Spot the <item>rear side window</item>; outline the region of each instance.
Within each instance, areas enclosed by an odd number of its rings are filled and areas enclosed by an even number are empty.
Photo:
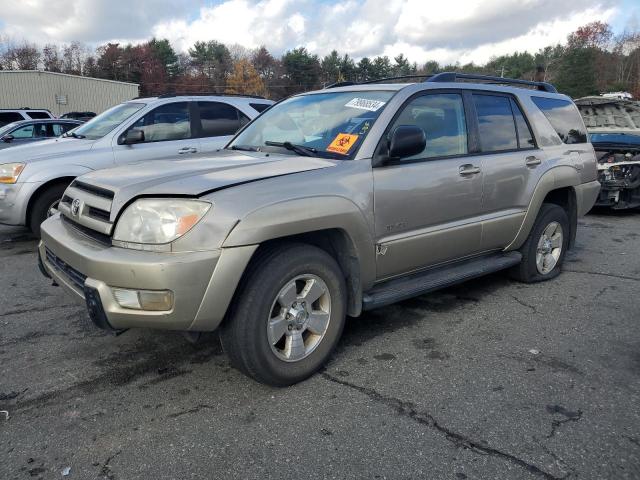
[[[411,100],[393,123],[391,130],[400,125],[414,125],[423,129],[426,136],[426,147],[424,151],[414,156],[405,158],[403,160],[419,159],[467,154],[467,136],[465,115],[462,96],[458,94],[427,94]]]
[[[234,135],[242,125],[246,124],[249,120],[247,116],[243,114],[234,107],[225,103],[201,101],[197,102],[200,114],[201,130],[201,137],[207,137]]]
[[[27,111],[29,112],[25,112],[27,116],[33,119],[48,119],[52,117],[46,112],[35,112]]]
[[[553,98],[539,97],[531,97],[532,100],[544,114],[561,139],[566,144],[587,143],[587,134],[581,117],[578,110],[572,102],[565,100]]]
[[[510,98],[503,96],[482,95],[474,94],[473,99],[477,112],[479,127],[479,133],[481,148],[482,152],[490,152],[512,150],[518,149],[518,140],[516,128],[510,102]]]
[[[532,148],[536,147],[534,138],[530,128],[521,110],[512,98],[511,100],[511,105],[517,129],[519,148],[522,149]]]
[[[259,112],[262,112],[271,106],[270,104],[262,103],[250,103],[249,105],[255,110]]]
[[[25,120],[24,119],[19,113],[15,112],[0,112],[0,126],[8,124],[17,121]]]

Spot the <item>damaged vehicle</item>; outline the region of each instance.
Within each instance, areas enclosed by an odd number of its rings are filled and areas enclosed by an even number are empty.
[[[585,97],[575,101],[581,113],[590,134],[591,142],[595,149],[598,162],[598,178],[601,185],[601,191],[595,205],[618,210],[640,208],[640,102],[623,99],[599,97]]]
[[[567,250],[574,245],[578,217],[590,210],[599,191],[595,155],[580,114],[571,99],[545,83],[442,72],[421,83],[344,84],[293,96],[279,103],[248,124],[224,149],[207,156],[151,162],[92,172],[75,179],[65,191],[57,213],[43,223],[39,255],[41,271],[86,305],[91,319],[98,327],[118,332],[133,327],[185,331],[193,335],[217,329],[231,364],[257,381],[276,386],[290,385],[311,376],[327,361],[339,341],[347,317],[504,269],[524,283],[548,281],[559,275]]]

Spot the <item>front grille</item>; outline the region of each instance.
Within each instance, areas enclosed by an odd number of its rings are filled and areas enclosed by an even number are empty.
[[[89,206],[88,211],[89,216],[99,219],[106,222],[109,222],[110,218],[110,212],[94,207],[90,207]]]
[[[54,254],[46,247],[46,258],[48,262],[58,270],[65,274],[66,277],[77,287],[82,291],[84,290],[84,283],[87,277],[87,276],[83,274],[69,265]]]
[[[108,199],[113,201],[114,196],[114,192],[97,186],[92,185],[76,180],[70,185],[76,189],[85,191],[100,197]]]
[[[71,226],[86,236],[89,237],[106,246],[112,246],[111,238],[109,235],[103,234],[85,226],[80,224],[69,218],[63,215],[62,214],[61,218],[63,222]]]

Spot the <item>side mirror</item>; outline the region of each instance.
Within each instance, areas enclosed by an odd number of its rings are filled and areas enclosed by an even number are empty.
[[[426,148],[426,136],[424,130],[418,126],[410,125],[400,125],[393,130],[389,142],[389,155],[390,159],[399,159],[409,157],[420,153]]]
[[[144,142],[145,138],[144,131],[139,129],[129,129],[124,135],[121,139],[120,144],[130,145],[132,144]]]
[[[6,143],[10,143],[14,140],[14,136],[13,136],[9,134],[3,137],[3,141]]]

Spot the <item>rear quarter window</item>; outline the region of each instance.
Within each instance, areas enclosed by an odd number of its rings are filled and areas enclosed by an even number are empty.
[[[19,113],[15,112],[0,112],[0,126],[8,124],[17,121],[25,120],[24,119]]]
[[[577,108],[572,102],[561,99],[541,97],[531,97],[532,101],[542,112],[548,120],[559,136],[563,143],[568,144],[587,143],[587,133],[581,116]]]
[[[27,116],[33,119],[47,119],[51,118],[51,114],[50,116],[47,112],[43,112],[42,111],[38,112],[26,112]]]
[[[263,103],[250,103],[249,105],[255,110],[260,113],[262,112],[271,106],[271,104]]]

